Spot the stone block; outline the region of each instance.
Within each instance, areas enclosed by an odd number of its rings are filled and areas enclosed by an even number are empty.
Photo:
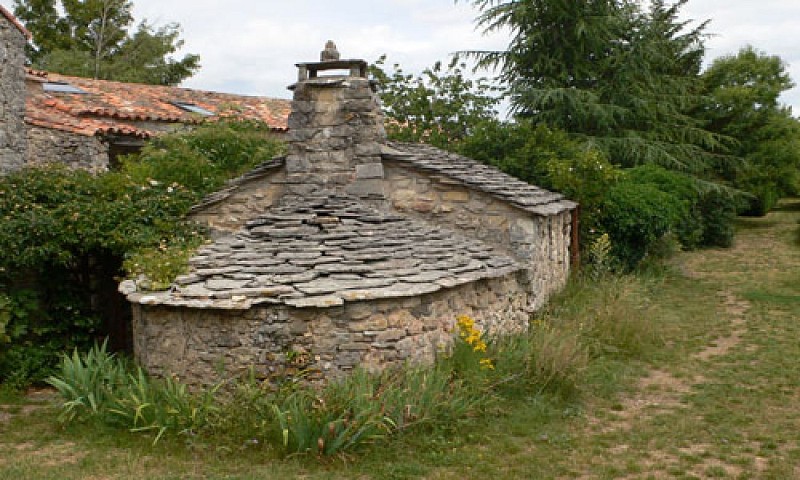
[[[384,179],[384,171],[382,163],[370,163],[368,164],[356,165],[356,178],[360,180],[367,179]]]
[[[350,194],[358,197],[379,196],[384,196],[384,187],[383,180],[379,179],[360,179],[347,186],[346,191]]]
[[[456,202],[460,203],[469,201],[469,193],[464,190],[460,190],[456,191],[447,191],[442,193],[442,200],[446,202]]]

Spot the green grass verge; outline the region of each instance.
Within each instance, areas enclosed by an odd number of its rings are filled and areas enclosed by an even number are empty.
[[[62,479],[95,478],[226,478],[230,479],[295,478],[455,479],[491,477],[500,478],[797,478],[800,474],[800,361],[799,289],[800,251],[792,242],[799,215],[796,209],[782,209],[765,218],[744,220],[732,249],[716,249],[680,254],[666,271],[627,279],[609,289],[576,282],[543,313],[533,329],[573,341],[583,349],[585,361],[574,374],[578,381],[568,388],[539,389],[510,385],[493,401],[456,423],[398,432],[391,441],[372,442],[344,455],[322,458],[315,455],[289,456],[270,443],[229,435],[225,437],[194,435],[169,436],[154,446],[150,437],[91,422],[61,426],[53,398],[46,408],[27,401],[13,403],[15,411],[0,417],[0,478]],[[553,349],[553,358],[574,358],[568,349]],[[548,336],[539,339],[547,347]]]

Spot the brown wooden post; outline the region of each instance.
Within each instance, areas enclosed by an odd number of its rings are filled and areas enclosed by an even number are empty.
[[[580,267],[580,256],[579,233],[580,219],[579,221],[580,213],[580,204],[572,212],[571,218],[572,222],[571,229],[571,242],[570,246],[571,262],[571,266],[574,270],[578,270]]]

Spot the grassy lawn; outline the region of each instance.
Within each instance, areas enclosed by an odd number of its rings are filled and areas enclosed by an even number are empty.
[[[241,445],[185,437],[168,439],[153,447],[151,438],[90,425],[60,426],[52,392],[40,392],[24,397],[0,397],[0,479],[30,479],[339,478],[424,478],[437,479],[490,478],[594,479],[701,478],[781,479],[800,478],[800,306],[800,248],[794,243],[800,201],[788,202],[764,219],[741,219],[734,248],[679,254],[664,273],[642,276],[629,286],[627,302],[636,302],[658,336],[657,345],[633,358],[612,354],[599,356],[589,365],[579,394],[565,399],[532,393],[494,404],[484,416],[447,429],[417,432],[359,451],[356,455],[321,461],[311,457],[283,458],[280,454],[252,441]],[[586,301],[575,288],[564,296],[554,314]],[[614,298],[589,305],[599,314],[614,314]]]

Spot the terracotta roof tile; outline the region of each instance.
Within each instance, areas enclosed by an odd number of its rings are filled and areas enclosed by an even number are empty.
[[[26,121],[35,125],[86,135],[93,135],[111,133],[149,137],[154,133],[128,122],[198,123],[210,119],[231,116],[263,121],[274,130],[285,131],[290,110],[290,100],[238,95],[174,87],[149,85],[90,79],[35,71],[28,69],[28,79],[37,84],[28,90]],[[66,83],[83,90],[87,94],[76,94],[45,91],[38,85],[45,82]],[[176,105],[177,102],[191,104],[214,113],[215,117],[205,117],[185,110]]]

